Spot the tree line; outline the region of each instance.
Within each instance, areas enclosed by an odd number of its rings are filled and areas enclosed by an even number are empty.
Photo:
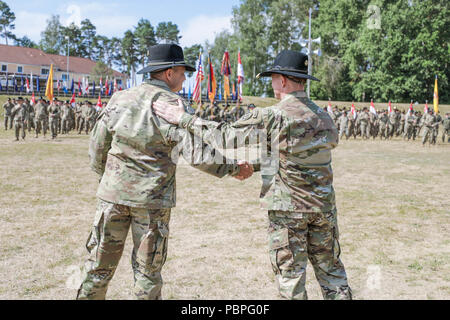
[[[314,40],[320,37],[320,43],[312,43],[312,51],[320,48],[322,55],[312,55],[313,75],[322,81],[311,81],[311,95],[313,99],[322,99],[367,101],[371,99],[398,102],[408,102],[412,99],[422,102],[432,99],[435,74],[438,76],[440,102],[450,102],[449,77],[450,2],[446,0],[304,0],[300,1],[282,0],[241,0],[240,4],[232,8],[232,30],[218,33],[213,41],[184,48],[186,61],[194,65],[200,52],[209,53],[216,72],[216,78],[220,79],[219,72],[224,51],[229,51],[232,65],[232,79],[236,79],[237,54],[240,50],[245,74],[244,95],[273,95],[269,79],[256,79],[256,75],[270,66],[277,53],[284,49],[306,50],[304,40],[308,38],[308,9],[313,7],[311,35]],[[155,27],[146,19],[142,18],[121,37],[110,38],[97,34],[96,28],[89,19],[82,20],[80,27],[74,24],[63,26],[57,15],[51,16],[38,44],[25,37],[19,39],[12,33],[15,17],[4,2],[0,1],[0,36],[14,41],[16,45],[38,47],[45,52],[65,55],[69,44],[70,55],[84,57],[103,62],[109,68],[115,68],[129,75],[148,62],[148,46],[163,42],[179,43],[180,31],[177,25],[171,22],[161,22]]]

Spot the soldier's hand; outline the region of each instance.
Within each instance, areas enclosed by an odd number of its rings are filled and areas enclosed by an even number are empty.
[[[253,175],[254,169],[253,171],[253,166],[247,162],[243,161],[238,161],[238,165],[240,169],[238,175],[234,176],[234,178],[235,178],[242,181],[248,178]]]
[[[183,103],[179,98],[178,101],[178,106],[169,104],[169,103],[161,101],[155,101],[153,104],[153,109],[156,114],[164,119],[168,122],[176,125],[180,122],[181,118],[185,112]]]

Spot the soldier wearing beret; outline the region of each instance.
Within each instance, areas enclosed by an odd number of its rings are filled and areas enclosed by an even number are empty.
[[[307,56],[297,51],[283,50],[275,59],[273,68],[257,76],[272,76],[272,85],[276,97],[282,101],[271,107],[257,108],[232,124],[205,121],[184,112],[181,103],[177,106],[169,103],[156,102],[152,105],[156,113],[168,121],[197,134],[201,134],[202,139],[216,148],[232,145],[237,136],[250,145],[258,142],[248,138],[262,129],[267,135],[267,140],[278,140],[278,151],[271,146],[270,151],[272,161],[260,162],[263,183],[261,193],[262,204],[268,209],[270,258],[281,296],[288,299],[307,299],[307,293],[305,287],[307,261],[311,262],[325,299],[351,299],[352,295],[347,280],[345,269],[340,257],[339,236],[331,160],[331,150],[338,145],[338,132],[330,116],[308,98],[304,90],[306,79],[318,80],[307,74]],[[218,135],[223,139],[215,139]]]

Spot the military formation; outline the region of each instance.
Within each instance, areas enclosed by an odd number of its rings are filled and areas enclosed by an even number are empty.
[[[203,119],[211,121],[221,122],[223,121],[229,123],[234,122],[245,116],[243,115],[252,110],[256,107],[254,104],[244,105],[241,106],[238,102],[234,107],[227,103],[220,107],[216,100],[214,103],[206,106],[200,105],[195,111],[195,115]]]
[[[432,108],[428,108],[427,112],[423,114],[419,111],[401,111],[395,107],[391,113],[386,110],[379,110],[371,113],[366,106],[361,110],[357,110],[353,113],[345,107],[340,109],[336,105],[332,110],[328,112],[338,129],[340,139],[346,139],[360,137],[364,140],[380,138],[379,139],[391,140],[394,137],[401,137],[403,140],[412,141],[422,135],[422,145],[426,145],[427,141],[430,145],[435,145],[439,135],[439,129],[442,128],[441,133],[441,138],[442,142],[450,142],[449,131],[450,133],[450,113],[446,113],[444,117],[440,116],[440,112],[435,113]]]
[[[30,135],[33,131],[36,139],[41,133],[45,138],[48,131],[54,140],[60,134],[67,134],[73,130],[79,133],[89,134],[95,123],[101,109],[99,106],[95,106],[89,101],[75,103],[74,105],[70,104],[68,100],[64,102],[56,98],[51,102],[40,97],[35,104],[31,103],[27,98],[18,97],[13,99],[9,98],[3,105],[4,113],[4,130],[11,130],[14,126],[15,134],[15,141],[19,141],[20,137],[25,140],[27,131]],[[103,102],[103,107],[107,104]]]

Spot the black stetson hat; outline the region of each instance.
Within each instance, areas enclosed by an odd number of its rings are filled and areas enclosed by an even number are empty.
[[[175,44],[158,44],[149,48],[149,63],[146,67],[136,73],[141,74],[150,72],[150,73],[167,69],[178,66],[184,66],[187,71],[195,72],[197,70],[192,66],[188,65],[184,60],[184,56],[183,51],[181,47]]]
[[[273,67],[266,71],[258,74],[257,78],[269,76],[274,73],[299,78],[309,79],[317,81],[320,80],[312,76],[308,75],[308,56],[298,51],[288,50],[282,50],[276,57],[274,61]]]

